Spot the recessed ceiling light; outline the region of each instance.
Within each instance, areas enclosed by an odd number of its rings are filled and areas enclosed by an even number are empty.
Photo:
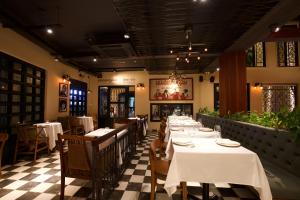
[[[189,46],[188,50],[189,49],[190,52],[192,50],[192,46]]]
[[[53,29],[49,28],[46,28],[46,32],[49,34],[53,34]]]
[[[177,56],[176,59],[178,62],[180,60],[179,56]]]
[[[97,62],[97,58],[93,58],[93,62]]]
[[[191,56],[191,53],[189,51],[188,56]]]
[[[127,39],[131,38],[130,37],[130,36],[127,32],[125,35],[124,33],[124,38]]]
[[[171,55],[173,52],[173,50],[170,50]]]
[[[217,68],[216,71],[219,71],[220,69],[221,68]]]
[[[196,58],[199,60],[202,58],[199,56]]]
[[[209,50],[206,48],[203,50],[206,52]]]
[[[58,58],[54,58],[54,61],[57,62],[60,60]]]
[[[280,27],[278,25],[274,30],[274,32],[279,32],[280,31]]]

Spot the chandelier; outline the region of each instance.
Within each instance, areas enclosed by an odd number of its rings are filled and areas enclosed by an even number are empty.
[[[171,84],[177,84],[179,86],[183,84],[183,79],[184,79],[183,75],[179,73],[175,70],[174,73],[173,71],[169,77],[169,81],[170,79]]]

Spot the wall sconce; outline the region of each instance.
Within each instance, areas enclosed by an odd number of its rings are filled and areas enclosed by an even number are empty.
[[[255,89],[260,88],[258,89],[263,89],[262,84],[263,83],[259,83],[257,81],[254,85]]]
[[[137,89],[145,89],[144,83],[138,83],[137,85]]]
[[[65,74],[62,76],[63,80],[64,83],[69,82],[67,83],[71,84],[70,77],[69,75]]]

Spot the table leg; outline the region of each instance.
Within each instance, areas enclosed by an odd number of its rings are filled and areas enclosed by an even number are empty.
[[[202,197],[204,197],[201,199],[205,200],[209,200],[209,184],[207,183],[203,183]]]

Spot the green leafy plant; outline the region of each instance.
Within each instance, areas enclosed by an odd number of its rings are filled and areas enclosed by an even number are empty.
[[[230,113],[223,118],[225,118],[237,121],[240,121],[259,125],[267,127],[271,127],[277,129],[284,129],[288,131],[292,134],[292,137],[296,140],[300,139],[300,108],[296,108],[292,111],[290,112],[287,108],[283,108],[285,109],[282,109],[278,112],[265,112],[261,113],[253,112],[239,112],[231,114]],[[212,112],[206,107],[204,108],[199,109],[199,113],[204,114],[211,116],[219,116],[219,114],[216,110]]]
[[[284,122],[282,122],[286,128],[292,135],[295,141],[299,139],[300,137],[300,108],[297,108],[287,114],[283,115],[284,118],[281,120]]]

